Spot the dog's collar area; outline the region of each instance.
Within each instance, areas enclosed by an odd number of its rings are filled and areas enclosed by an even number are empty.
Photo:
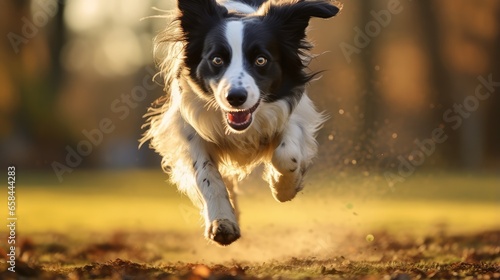
[[[235,130],[240,131],[242,131],[246,129],[251,125],[252,121],[253,114],[259,105],[260,103],[260,99],[254,106],[250,108],[245,110],[241,110],[226,112],[226,117],[228,125]]]

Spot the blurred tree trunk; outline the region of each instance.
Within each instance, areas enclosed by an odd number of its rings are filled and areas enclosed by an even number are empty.
[[[60,60],[60,56],[63,48],[66,42],[66,28],[64,22],[64,13],[65,1],[58,1],[58,10],[53,20],[53,26],[52,31],[49,36],[49,41],[51,53],[51,58],[53,71],[51,73],[53,82],[56,89],[59,89],[64,78],[64,72]],[[59,92],[58,90],[53,92],[56,96]]]
[[[443,41],[438,27],[440,22],[436,13],[435,6],[432,1],[418,1],[414,3],[417,6],[420,13],[420,21],[424,31],[423,41],[429,57],[429,75],[431,83],[430,87],[432,91],[431,96],[435,106],[434,110],[432,127],[440,127],[443,123],[443,112],[453,106],[452,89],[450,82],[451,78],[448,70],[445,66],[444,59],[441,54],[440,48]],[[456,163],[459,157],[457,152],[459,145],[457,137],[452,136],[447,139],[446,145],[441,145],[440,150],[444,158],[448,159],[450,163]],[[446,133],[450,136],[451,130],[447,129]]]
[[[359,150],[355,152],[358,163],[364,166],[373,167],[375,160],[375,141],[377,141],[377,133],[379,129],[379,113],[380,95],[377,86],[375,85],[376,77],[374,60],[377,41],[378,36],[371,38],[371,42],[361,51],[362,62],[362,68],[363,78],[365,82],[364,86],[364,90],[361,95],[360,110],[363,113],[355,117],[360,117],[362,124],[358,133],[359,137],[359,146],[354,148]],[[374,1],[364,1],[361,5],[361,21],[359,26],[364,31],[369,22],[374,20],[371,13],[375,8]]]
[[[498,14],[500,6],[496,0],[485,0],[480,2],[473,2],[465,0],[439,2],[425,1],[417,2],[421,10],[423,23],[425,27],[432,71],[433,83],[436,90],[435,99],[439,105],[435,121],[445,124],[448,141],[440,147],[446,148],[445,157],[452,163],[457,163],[460,167],[470,170],[478,169],[484,164],[485,150],[486,123],[485,116],[492,110],[491,103],[494,99],[493,94],[486,100],[479,100],[475,97],[476,89],[480,84],[479,77],[488,78],[499,61],[493,59],[498,50],[495,46],[498,39]],[[457,122],[447,122],[442,114],[448,110],[456,117]]]
[[[491,108],[485,117],[486,119],[486,133],[487,131],[486,139],[488,139],[485,149],[488,151],[487,155],[489,155],[491,162],[498,167],[500,164],[500,126],[498,122],[500,119],[500,88],[496,88],[496,92],[492,96],[490,104]],[[495,41],[494,46],[494,53],[492,56],[493,61],[495,61],[493,72],[494,81],[500,81],[500,34],[498,34]]]
[[[65,29],[63,19],[64,6],[62,1],[57,1],[58,10],[55,15],[47,12],[42,5],[47,5],[47,2],[38,2],[33,4],[28,0],[11,0],[11,3],[4,3],[4,8],[10,16],[6,19],[6,34],[13,34],[22,39],[21,43],[11,41],[7,48],[0,49],[2,56],[9,57],[3,62],[9,65],[10,77],[14,84],[15,92],[19,101],[10,121],[13,128],[6,140],[6,149],[3,160],[31,168],[50,168],[50,162],[55,156],[60,157],[64,154],[63,143],[70,143],[69,138],[63,124],[65,122],[57,114],[56,106],[62,80],[63,72],[60,61],[60,54],[65,42]],[[48,19],[44,24],[39,23],[31,14],[32,10]],[[26,35],[28,29],[32,34]]]

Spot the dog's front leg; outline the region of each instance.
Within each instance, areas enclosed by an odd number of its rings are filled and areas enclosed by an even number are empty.
[[[240,212],[237,198],[238,188],[238,181],[236,177],[230,176],[229,178],[225,178],[224,181],[229,194],[229,198],[231,203],[233,207],[236,218],[236,221],[239,221]]]
[[[281,202],[285,202],[293,199],[296,195],[303,187],[303,178],[308,167],[315,152],[315,142],[312,134],[298,122],[291,120],[288,124],[284,132],[283,137],[281,142],[274,152],[271,163],[267,164],[266,168],[265,179],[269,182],[272,193],[275,199]],[[306,151],[312,147],[308,147],[312,142],[314,151]]]
[[[230,201],[227,189],[214,161],[207,150],[207,143],[200,137],[196,133],[192,132],[189,137],[189,148],[192,161],[193,170],[196,183],[195,187],[202,205],[202,211],[205,222],[205,236],[221,245],[228,245],[236,240],[240,237],[240,231],[235,213]]]

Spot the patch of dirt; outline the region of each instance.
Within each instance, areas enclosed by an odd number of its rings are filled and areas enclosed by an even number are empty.
[[[96,238],[94,234],[78,240],[57,233],[48,233],[24,237],[20,245],[14,273],[7,271],[6,254],[4,250],[0,250],[0,279],[178,279],[273,279],[278,276],[284,279],[401,279],[448,279],[452,278],[485,279],[500,279],[500,229],[473,234],[451,235],[442,232],[422,237],[413,237],[409,235],[397,235],[386,232],[373,232],[373,238],[366,238],[366,243],[355,243],[350,241],[364,237],[353,234],[344,238],[341,246],[336,246],[334,250],[327,250],[320,252],[313,250],[298,257],[287,257],[262,262],[242,260],[225,261],[220,263],[213,263],[205,261],[189,262],[173,260],[171,256],[189,250],[194,250],[191,244],[180,243],[176,246],[164,241],[181,237],[170,233],[130,233],[122,232]],[[221,248],[221,253],[230,248]]]

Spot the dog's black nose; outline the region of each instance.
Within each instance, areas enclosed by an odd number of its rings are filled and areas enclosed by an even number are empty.
[[[226,98],[228,102],[232,107],[236,107],[240,106],[244,104],[247,98],[247,91],[243,88],[237,88],[235,89],[231,89],[228,93],[226,97]]]

